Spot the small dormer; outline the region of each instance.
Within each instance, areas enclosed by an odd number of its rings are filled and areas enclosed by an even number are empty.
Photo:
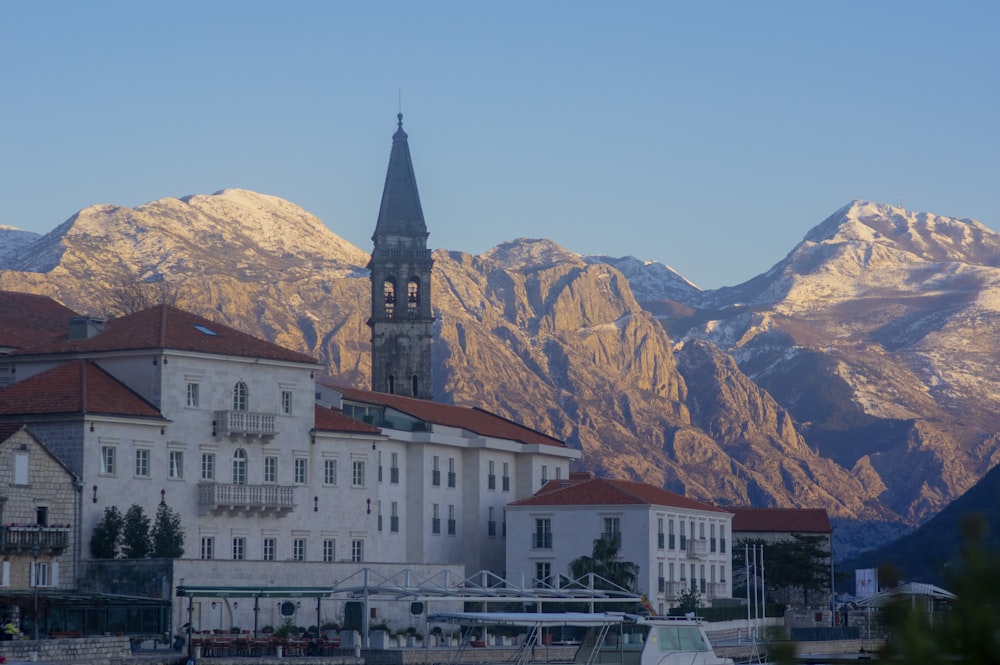
[[[104,330],[105,319],[86,316],[76,316],[69,319],[68,339],[72,341],[90,339],[94,337]]]

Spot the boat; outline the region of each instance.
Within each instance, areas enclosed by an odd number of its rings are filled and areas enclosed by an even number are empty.
[[[603,613],[568,612],[556,613],[516,612],[446,612],[429,615],[429,622],[458,624],[463,628],[460,646],[451,662],[460,663],[462,650],[471,643],[474,635],[482,639],[489,630],[508,630],[512,627],[523,627],[525,635],[519,646],[517,654],[510,662],[520,665],[545,659],[545,650],[552,645],[551,637],[554,632],[559,634],[558,646],[575,646],[574,665],[733,665],[733,659],[717,657],[713,649],[700,619],[693,617],[651,617],[613,612]]]

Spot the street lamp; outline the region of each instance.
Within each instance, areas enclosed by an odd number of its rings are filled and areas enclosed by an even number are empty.
[[[34,641],[38,641],[38,586],[39,582],[38,575],[39,572],[37,563],[40,552],[40,545],[39,540],[40,532],[36,530],[34,542],[32,547],[33,565],[33,569],[32,573],[33,583],[34,610],[33,619],[33,637]]]

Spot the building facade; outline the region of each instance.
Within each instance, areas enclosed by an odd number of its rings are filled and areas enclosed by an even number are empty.
[[[659,615],[677,604],[685,590],[698,594],[704,602],[731,597],[731,513],[648,484],[594,477],[587,473],[575,473],[566,480],[552,479],[534,496],[507,505],[508,534],[506,555],[509,579],[519,583],[552,586],[562,582],[558,576],[569,576],[570,563],[579,557],[592,555],[595,539],[620,537],[619,560],[633,562],[638,568],[637,591],[646,595]]]

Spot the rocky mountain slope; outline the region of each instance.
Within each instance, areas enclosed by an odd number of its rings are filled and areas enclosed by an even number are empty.
[[[960,420],[958,415],[974,401],[975,381],[962,382],[963,372],[984,370],[992,339],[967,334],[962,362],[930,366],[930,347],[953,349],[960,344],[961,324],[973,325],[971,304],[988,295],[991,232],[971,223],[933,218],[937,231],[921,233],[916,220],[882,221],[882,209],[858,203],[819,225],[784,263],[743,286],[703,293],[663,264],[576,255],[547,240],[515,240],[478,256],[437,250],[433,289],[437,321],[435,394],[442,400],[481,406],[557,436],[584,450],[583,467],[616,476],[640,479],[717,503],[825,507],[841,523],[910,523],[934,512],[984,474],[997,453],[989,418]],[[284,200],[239,189],[214,194],[156,201],[134,209],[105,205],[86,208],[50,233],[14,251],[0,253],[0,288],[50,294],[77,311],[101,314],[120,310],[113,286],[129,280],[170,284],[185,308],[321,358],[336,379],[366,388],[370,371],[366,253],[333,234],[319,220]],[[838,263],[852,256],[873,273]],[[938,248],[938,235],[952,239],[951,249]],[[867,543],[879,543],[879,534],[866,533]]]
[[[679,315],[660,318],[677,337],[709,339],[733,356],[742,370],[792,414],[810,445],[863,480],[868,487],[886,486],[881,498],[888,507],[912,521],[923,521],[974,484],[1000,460],[1000,371],[996,363],[1000,340],[1000,236],[975,221],[948,218],[855,200],[813,229],[781,263],[745,284],[687,297],[671,306]],[[649,307],[661,312],[669,308],[661,301]]]

